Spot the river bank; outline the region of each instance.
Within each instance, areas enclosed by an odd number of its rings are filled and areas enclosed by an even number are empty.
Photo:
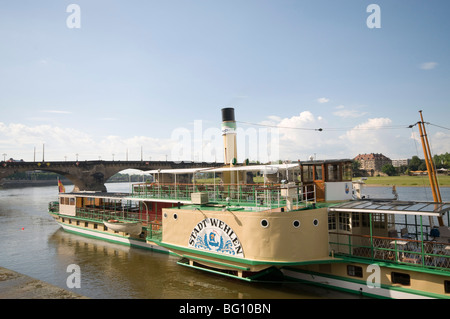
[[[8,189],[13,188],[34,187],[53,186],[57,187],[59,185],[58,184],[57,180],[2,180],[0,183],[0,188]],[[72,185],[72,183],[67,179],[63,179],[61,180],[64,185]]]
[[[430,185],[428,176],[406,176],[387,176],[371,177],[367,177],[364,181],[365,185],[375,187],[380,186],[387,187],[385,186],[408,187],[429,187]],[[446,175],[438,175],[437,179],[440,187],[450,187],[450,176]],[[354,182],[362,179],[359,177],[357,178],[353,178]]]
[[[75,293],[52,285],[42,281],[5,268],[0,267],[0,299],[87,299],[85,297]]]

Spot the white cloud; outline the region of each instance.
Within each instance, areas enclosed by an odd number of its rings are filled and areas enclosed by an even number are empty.
[[[392,159],[409,158],[416,153],[416,148],[421,149],[419,143],[409,130],[394,130],[391,118],[372,118],[359,124],[348,130],[339,128],[339,124],[328,125],[326,117],[318,116],[309,111],[305,111],[290,117],[270,116],[258,126],[239,126],[237,134],[238,150],[238,160],[242,161],[247,158],[264,162],[268,160],[306,160],[312,155],[316,154],[318,159],[343,158],[351,158],[361,153],[382,153]],[[198,131],[180,128],[168,133],[167,138],[155,138],[144,136],[123,136],[111,135],[99,137],[76,129],[47,125],[28,126],[20,123],[5,124],[0,122],[0,148],[7,158],[23,159],[27,161],[32,161],[36,149],[36,160],[42,160],[42,145],[45,144],[45,161],[63,161],[67,155],[67,161],[75,160],[77,153],[80,160],[113,160],[125,160],[128,156],[128,160],[141,160],[141,146],[144,160],[166,160],[182,160],[223,161],[223,148],[220,128],[201,126]],[[446,132],[429,132],[434,154],[446,153],[450,148],[450,135]]]
[[[287,160],[285,159],[296,160],[298,159],[305,160],[311,155],[315,153],[326,155],[325,150],[327,149],[333,152],[333,142],[330,138],[330,134],[317,130],[327,123],[321,116],[315,116],[311,111],[304,111],[296,115],[286,118],[279,118],[275,121],[276,117],[271,117],[271,121],[264,121],[259,124],[266,125],[277,126],[278,140],[278,145],[271,145],[271,147],[278,147],[278,151],[273,153],[278,155],[278,158],[270,158],[270,160]]]
[[[391,129],[392,120],[388,118],[372,118],[363,123],[356,126],[339,137],[339,138],[343,145],[347,145],[348,152],[354,156],[361,153],[382,153],[392,159],[409,157],[412,155],[404,155],[407,154],[412,154],[415,150],[414,144],[411,141],[410,134],[407,130],[395,131]]]
[[[336,107],[337,111],[333,112],[334,115],[343,118],[356,118],[361,117],[367,114],[367,112],[363,112],[356,109],[347,109],[344,105],[340,105]]]
[[[327,129],[328,125],[326,119],[321,116],[315,116],[311,111],[304,111],[298,115],[281,119],[278,121],[268,121],[259,124],[276,125],[279,127],[279,159],[306,160],[312,155],[316,154],[318,159],[342,158],[352,158],[360,153],[382,153],[391,158],[408,158],[415,154],[416,148],[410,138],[410,132],[407,130],[394,130],[392,124],[392,120],[388,118],[372,118],[347,130],[345,128],[339,129],[339,125],[333,125],[332,128]],[[448,150],[448,142],[443,135],[439,140],[442,144],[441,149],[445,149],[446,145]],[[323,128],[323,131],[318,131],[317,128]]]
[[[450,134],[446,132],[435,132],[429,139],[430,144],[430,148],[432,149],[433,154],[443,154],[449,152],[450,148]]]
[[[42,160],[44,147],[45,151],[45,160],[50,161],[63,161],[67,155],[67,160],[75,160],[77,153],[79,160],[95,160],[99,158],[110,161],[115,153],[115,160],[125,160],[128,152],[128,160],[141,160],[141,146],[145,160],[149,160],[150,156],[154,160],[165,160],[165,154],[170,155],[170,151],[173,146],[174,142],[169,139],[158,139],[141,136],[137,136],[126,138],[115,136],[110,136],[99,138],[90,135],[84,132],[74,129],[48,125],[28,126],[16,123],[6,124],[0,122],[0,149],[10,157],[32,162],[35,156],[38,161]]]
[[[420,65],[420,68],[423,70],[430,70],[435,68],[438,64],[437,62],[425,62]]]
[[[317,101],[320,103],[326,103],[330,101],[330,100],[329,98],[321,97],[322,98],[318,98]]]

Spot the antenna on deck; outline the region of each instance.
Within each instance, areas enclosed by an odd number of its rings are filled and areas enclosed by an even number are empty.
[[[437,180],[436,173],[433,161],[425,127],[425,123],[423,119],[422,110],[419,111],[420,115],[421,121],[417,123],[419,127],[421,140],[423,148],[424,153],[425,161],[427,168],[428,174],[434,202],[442,203],[442,200],[440,192],[439,185]],[[443,223],[442,217],[438,217],[439,225],[441,226],[445,225]]]

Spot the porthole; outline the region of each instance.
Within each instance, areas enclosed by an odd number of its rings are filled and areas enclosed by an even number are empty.
[[[178,215],[176,213],[173,215],[173,217],[176,221],[178,217]]]
[[[262,219],[264,220],[261,220],[261,226],[265,228],[267,228],[269,224],[269,223],[266,219]]]
[[[316,226],[318,226],[319,223],[318,219],[314,219],[313,221],[313,225]]]
[[[167,213],[164,213],[163,217],[164,215],[164,218],[167,218]]]
[[[293,225],[296,229],[297,228],[300,226],[300,221],[296,220],[293,221]]]

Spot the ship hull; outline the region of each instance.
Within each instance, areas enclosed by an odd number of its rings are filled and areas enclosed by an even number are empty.
[[[58,224],[62,227],[64,231],[78,235],[91,238],[102,240],[109,242],[142,249],[147,249],[155,251],[162,253],[169,253],[169,250],[154,243],[147,241],[144,239],[123,235],[86,227],[78,226],[66,222],[67,218],[66,217],[64,223],[58,214],[52,214]],[[73,217],[71,221],[77,221]]]
[[[445,283],[450,277],[440,274],[417,271],[413,268],[409,267],[394,267],[386,266],[386,263],[379,263],[375,262],[371,264],[355,263],[350,262],[338,264],[327,264],[324,268],[318,265],[303,267],[287,267],[280,269],[285,279],[319,286],[335,290],[338,290],[372,298],[393,299],[449,299],[450,295],[445,292]],[[353,273],[349,276],[348,266],[355,267],[360,267],[363,269],[361,277],[355,277]],[[408,278],[408,282],[398,283],[394,283],[393,278],[394,274],[401,274]]]

